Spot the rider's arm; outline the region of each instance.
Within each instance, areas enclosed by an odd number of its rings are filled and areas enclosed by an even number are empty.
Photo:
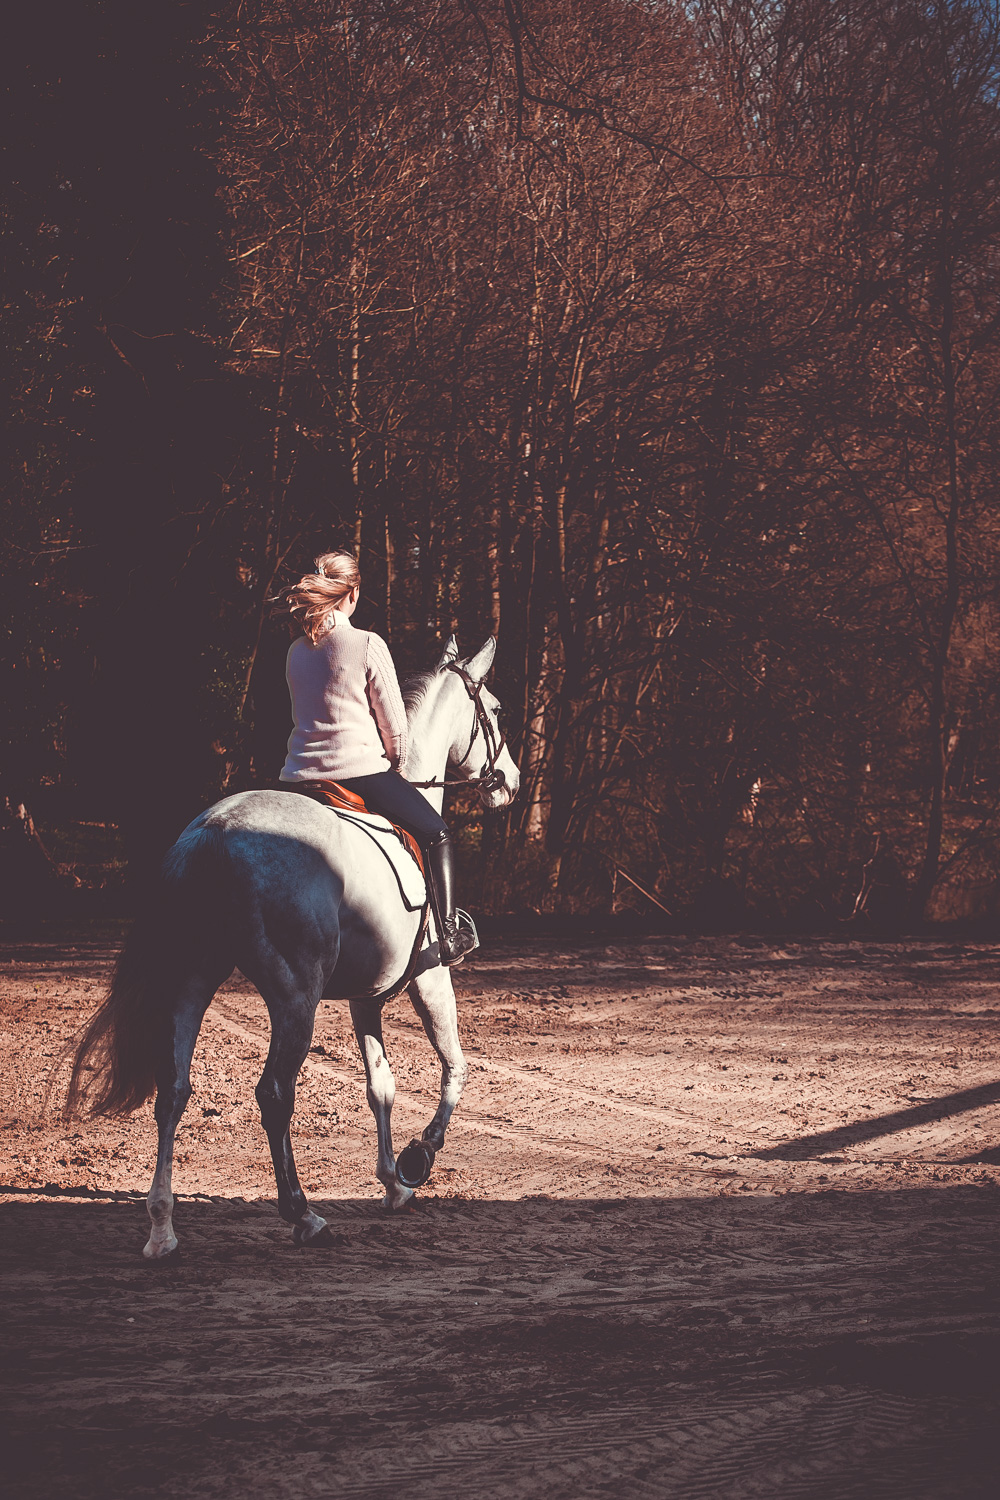
[[[394,665],[387,646],[378,635],[369,632],[366,659],[366,669],[369,701],[390,764],[397,769],[405,757],[407,746],[407,719]]]

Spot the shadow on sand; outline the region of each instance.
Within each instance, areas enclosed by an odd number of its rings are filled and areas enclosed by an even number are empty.
[[[750,1153],[754,1159],[790,1161],[812,1159],[843,1149],[985,1107],[1000,1100],[1000,1080],[922,1102],[914,1107],[798,1138],[775,1147]],[[987,1150],[981,1155],[963,1158],[965,1162],[996,1161],[997,1152]]]
[[[6,1285],[4,1355],[21,1496],[439,1496],[595,1496],[614,1490],[646,1497],[977,1497],[992,1493],[1000,1425],[998,1193],[966,1186],[916,1191],[801,1194],[778,1197],[477,1201],[425,1198],[416,1211],[385,1219],[371,1199],[319,1203],[336,1239],[327,1252],[296,1251],[271,1202],[179,1200],[180,1262],[150,1267],[138,1258],[146,1223],[141,1200],[8,1202],[0,1207]]]

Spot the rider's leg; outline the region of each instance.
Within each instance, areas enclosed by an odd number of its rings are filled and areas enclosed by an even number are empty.
[[[345,780],[341,784],[362,796],[370,810],[388,818],[414,835],[423,849],[442,963],[449,966],[459,962],[479,945],[473,925],[460,921],[454,902],[454,858],[447,825],[420,792],[394,770],[373,775]]]
[[[461,922],[457,913],[454,898],[454,866],[453,847],[447,830],[424,848],[424,853],[436,924],[438,929],[439,947],[442,963],[451,966],[458,963],[478,946],[478,937],[474,928]]]
[[[361,796],[370,810],[387,818],[413,834],[422,846],[432,839],[447,831],[447,824],[420,792],[394,769],[370,775],[341,780],[339,784]]]

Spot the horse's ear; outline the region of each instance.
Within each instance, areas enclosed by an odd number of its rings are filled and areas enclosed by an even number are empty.
[[[478,683],[483,681],[492,666],[496,650],[496,638],[491,636],[487,640],[479,652],[462,663],[467,674],[471,680]]]
[[[456,638],[453,633],[449,638],[444,648],[443,653],[437,665],[436,670],[441,671],[445,669],[449,664],[457,660],[458,654],[458,647]]]

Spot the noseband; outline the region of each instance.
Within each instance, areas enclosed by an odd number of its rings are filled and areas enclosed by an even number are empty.
[[[474,682],[458,663],[448,663],[445,669],[455,673],[461,680],[473,704],[475,717],[467,751],[457,764],[462,765],[470,758],[478,730],[482,730],[487,752],[487,767],[485,776],[469,778],[434,780],[410,783],[416,788],[475,787],[488,793],[500,790],[506,785],[505,774],[497,767],[497,762],[507,742],[506,734],[497,732],[481,698],[483,682]]]

